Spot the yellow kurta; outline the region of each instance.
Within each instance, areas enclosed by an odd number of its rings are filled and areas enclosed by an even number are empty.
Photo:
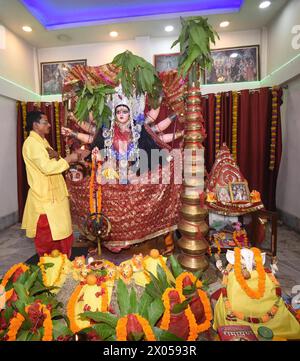
[[[26,229],[26,237],[33,238],[36,234],[36,228],[38,219],[41,214],[46,214],[49,222],[53,240],[60,240],[72,235],[72,225],[69,204],[68,191],[62,173],[69,168],[69,164],[62,158],[57,161],[55,158],[50,160],[46,148],[50,146],[47,140],[42,138],[36,132],[31,131],[29,137],[24,141],[22,152],[25,163],[28,183],[30,187],[27,198],[23,216],[21,229]]]

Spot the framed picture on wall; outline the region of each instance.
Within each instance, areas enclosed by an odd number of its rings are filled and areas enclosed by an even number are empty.
[[[69,69],[76,65],[87,65],[87,59],[83,59],[79,60],[75,60],[56,62],[49,62],[41,63],[41,95],[62,94],[62,87],[64,78]]]
[[[231,48],[211,50],[211,54],[213,61],[211,71],[206,71],[205,82],[207,84],[233,83],[242,82],[260,81],[259,50],[259,45],[252,46]]]
[[[179,57],[180,53],[174,53],[172,54],[162,54],[154,55],[154,65],[157,71],[157,72],[161,72],[173,70],[177,70],[178,69],[178,65]]]

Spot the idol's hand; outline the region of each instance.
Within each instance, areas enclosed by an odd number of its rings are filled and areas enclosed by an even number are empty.
[[[68,128],[64,127],[61,127],[61,131],[62,135],[67,136],[71,136],[72,134],[72,130]]]

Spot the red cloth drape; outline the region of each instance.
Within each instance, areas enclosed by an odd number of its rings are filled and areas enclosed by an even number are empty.
[[[272,107],[272,89],[268,88],[263,88],[255,90],[243,90],[239,92],[238,106],[237,153],[237,162],[243,174],[248,181],[250,189],[254,189],[260,192],[266,209],[272,210],[276,210],[276,185],[280,162],[282,149],[281,123],[280,110],[282,94],[282,90],[278,89],[278,100],[277,111],[278,117],[275,166],[273,171],[269,170],[271,135]],[[210,172],[215,159],[215,94],[210,94],[202,97],[203,113],[205,122],[207,137],[205,141],[205,163],[207,171]],[[221,94],[221,109],[220,144],[225,142],[230,149],[232,149],[232,115],[233,101],[232,92],[225,92]]]
[[[43,112],[47,115],[49,123],[51,124],[51,130],[47,138],[48,141],[52,147],[56,150],[58,150],[57,137],[56,130],[57,132],[57,126],[56,122],[59,121],[59,130],[64,120],[64,107],[63,103],[58,103],[57,113],[58,119],[56,115],[55,102],[49,103],[42,102],[40,103],[27,102],[27,103],[18,101],[17,104],[17,164],[18,186],[18,199],[19,221],[23,220],[22,219],[24,209],[28,190],[28,186],[26,174],[25,166],[22,155],[22,149],[23,143],[25,139],[24,130],[24,121],[23,114],[33,110],[39,110]],[[63,156],[65,156],[65,151],[64,140],[61,134],[59,134],[61,154]]]

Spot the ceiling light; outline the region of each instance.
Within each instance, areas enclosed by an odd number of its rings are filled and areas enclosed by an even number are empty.
[[[259,6],[259,8],[264,9],[270,6],[271,5],[271,1],[263,1]]]
[[[170,32],[174,30],[174,26],[170,25],[169,25],[165,27],[165,31],[168,32]]]
[[[23,31],[28,32],[32,32],[32,28],[29,26],[24,26],[22,27]]]
[[[229,21],[225,21],[220,23],[220,27],[228,27],[230,23]]]
[[[234,58],[238,57],[238,53],[233,53],[229,56],[232,58]]]
[[[118,36],[118,32],[114,31],[112,31],[108,34],[112,37],[117,37]]]

